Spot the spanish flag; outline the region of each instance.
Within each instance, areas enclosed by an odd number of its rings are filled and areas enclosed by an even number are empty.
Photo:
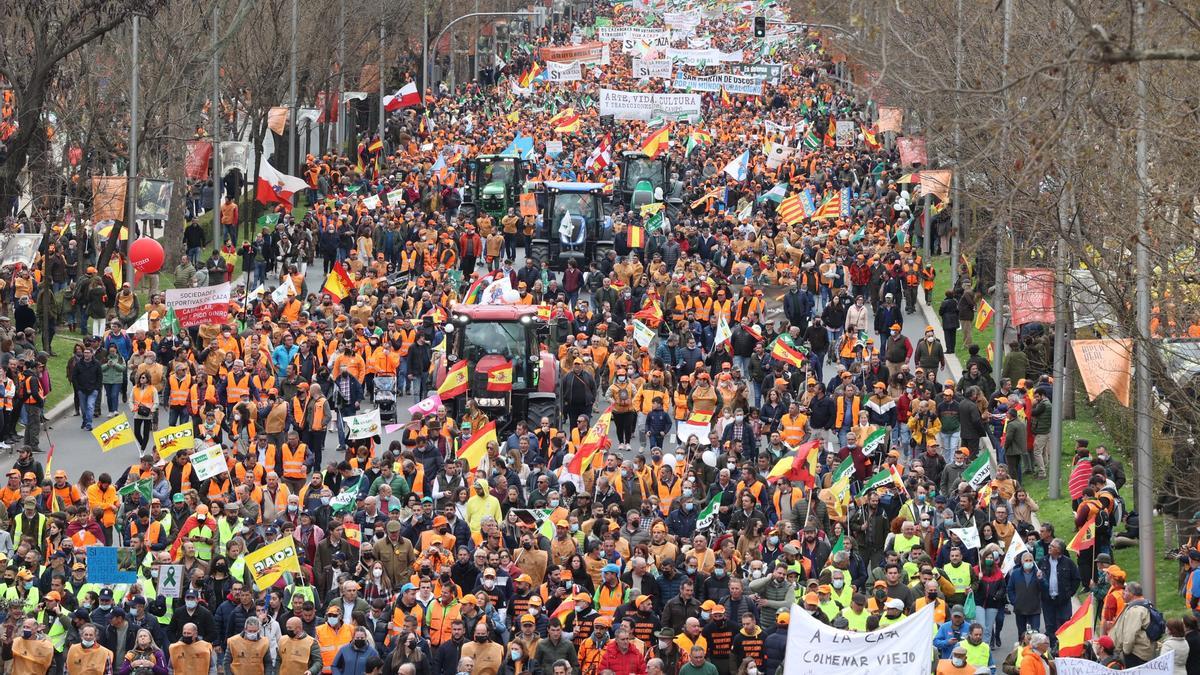
[[[498,392],[504,392],[511,391],[513,387],[513,365],[512,361],[508,361],[487,372],[487,391]]]
[[[498,442],[495,421],[488,421],[488,423],[475,433],[460,447],[457,458],[466,460],[471,470],[477,469],[481,460],[485,455],[488,444],[492,442]]]
[[[347,541],[353,548],[361,548],[361,527],[356,523],[348,523],[344,525],[344,533]]]
[[[461,359],[449,369],[443,382],[438,389],[438,393],[442,400],[447,400],[467,392],[468,386],[468,378],[467,361]]]
[[[368,152],[372,154],[378,153],[382,151],[384,146],[382,141],[380,138],[376,138],[368,147]]]
[[[1095,620],[1092,593],[1087,593],[1079,608],[1066,623],[1062,624],[1056,633],[1059,645],[1059,656],[1066,657],[1083,657],[1085,644],[1092,639]]]
[[[783,362],[798,368],[802,368],[806,357],[804,353],[792,346],[787,344],[781,339],[776,339],[771,351],[771,356]]]
[[[336,300],[340,301],[349,295],[350,290],[356,288],[355,284],[339,260],[334,265],[323,286],[322,291],[328,294]]]
[[[1094,512],[1083,527],[1078,530],[1076,534],[1066,548],[1077,553],[1082,553],[1082,551],[1094,547],[1096,543],[1096,515]]]
[[[780,480],[787,480],[791,482],[802,482],[810,488],[814,487],[817,470],[817,462],[822,441],[817,438],[798,447],[795,454],[790,456],[785,456],[778,460],[768,474],[767,481],[772,484]]]
[[[836,147],[836,120],[830,115],[826,132],[823,141],[824,145],[831,148]]]
[[[611,404],[588,432],[576,451],[566,471],[574,475],[582,476],[584,471],[592,464],[593,458],[597,452],[609,444],[609,433],[613,412]]]
[[[877,138],[877,133],[874,126],[864,126],[861,127],[865,146],[871,150],[878,150],[882,147]]]
[[[527,71],[520,77],[519,85],[522,89],[526,89],[530,87],[533,82],[542,71],[542,66],[535,62],[528,71]]]
[[[733,107],[733,103],[732,99],[724,87],[721,87],[720,92],[720,100],[722,107],[730,108]]]
[[[645,245],[645,228],[638,225],[630,225],[627,234],[627,244],[630,249],[642,249]]]
[[[666,149],[669,141],[669,127],[663,127],[663,128],[649,135],[642,143],[641,152],[645,154],[652,159]]]
[[[979,331],[987,330],[986,329],[994,317],[995,312],[991,305],[985,299],[981,299],[981,303],[979,308],[976,313],[974,320],[974,328]]]
[[[632,316],[634,318],[642,321],[652,328],[656,328],[662,323],[664,316],[661,308],[656,301],[648,299],[646,305]]]

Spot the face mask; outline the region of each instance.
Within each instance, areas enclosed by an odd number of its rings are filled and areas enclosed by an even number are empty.
[[[25,589],[29,589],[33,587],[33,581],[29,581],[24,583]]]
[[[138,615],[138,609],[136,608],[131,608],[129,611],[130,616],[135,617]]]
[[[195,636],[182,636],[181,639],[185,644],[192,644],[195,640]]]
[[[578,532],[579,528],[579,524],[571,524],[569,530],[573,533]]]
[[[773,547],[778,545],[780,540],[778,536],[777,536],[772,535],[769,539],[769,545]]]
[[[957,667],[963,667],[965,664],[965,659],[956,657],[951,659],[954,666]]]
[[[538,608],[534,607],[528,607],[527,612],[531,615],[536,616],[538,615],[540,610]]]
[[[668,650],[670,646],[670,642],[666,640],[659,640],[658,643],[660,650]]]
[[[376,568],[372,570],[372,573],[375,578],[379,578],[382,577],[383,573],[383,569],[381,568]]]
[[[495,580],[485,579],[482,583],[483,587],[490,590],[495,587]]]
[[[831,582],[834,588],[839,590],[843,588],[845,584],[844,580],[835,580]]]
[[[742,423],[744,420],[744,415],[735,415],[735,422],[738,423]]]
[[[112,607],[112,603],[101,603],[99,607],[101,608],[99,609],[106,611],[110,611]]]
[[[553,508],[557,508],[560,504],[560,500],[556,499],[554,499],[549,501],[549,505]]]
[[[355,647],[361,649],[366,647],[367,640],[360,638],[355,638],[354,643]]]
[[[292,513],[296,512],[298,510],[298,506],[296,505],[288,505],[288,511]]]
[[[701,614],[701,619],[705,621],[709,620],[710,616],[711,616],[710,612],[706,611],[702,611]]]
[[[81,643],[84,648],[89,648],[93,647],[95,643],[94,640],[81,639]]]
[[[723,568],[714,568],[713,575],[718,578],[723,578],[727,572]]]
[[[727,465],[728,470],[733,471],[736,469],[736,463],[732,462],[728,462]]]
[[[256,641],[259,639],[259,635],[257,631],[247,631],[245,634],[245,638],[252,641]]]
[[[918,495],[917,496],[917,501],[920,503],[924,503],[926,499],[926,495],[920,494]]]
[[[484,643],[488,642],[488,637],[485,635],[481,636],[476,636],[474,640],[478,643]]]
[[[751,571],[751,577],[755,579],[759,579],[763,577],[765,573],[760,569],[756,568]]]
[[[328,625],[335,628],[340,624],[340,617],[331,616],[326,619]]]
[[[936,598],[938,592],[934,591],[930,591],[926,593],[926,597],[930,599]]]
[[[193,610],[197,607],[198,603],[196,600],[186,600],[185,603],[186,609]]]
[[[30,629],[26,629],[22,631],[22,637],[25,639],[31,639],[35,633]]]
[[[690,502],[684,504],[684,509],[689,512],[693,510],[694,508],[694,504]]]
[[[692,497],[694,493],[694,491],[690,489],[686,489],[682,491],[682,493],[683,497],[688,498]]]
[[[519,650],[512,650],[510,653],[511,660],[515,662],[520,661],[522,654]]]
[[[687,569],[687,573],[690,574],[694,574],[698,571],[696,566],[688,566]]]
[[[1033,570],[1035,566],[1033,562],[1026,562],[1021,566],[1027,571],[1031,571]]]

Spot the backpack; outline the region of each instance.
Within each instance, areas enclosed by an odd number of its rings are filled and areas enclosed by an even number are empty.
[[[1143,606],[1147,608],[1150,620],[1145,630],[1148,639],[1152,642],[1156,642],[1162,638],[1165,633],[1165,619],[1163,614],[1149,601],[1143,600],[1135,603],[1130,603],[1134,606]]]

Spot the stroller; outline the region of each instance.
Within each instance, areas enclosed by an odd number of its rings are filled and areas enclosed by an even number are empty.
[[[395,375],[376,374],[374,378],[374,401],[379,408],[381,423],[397,423],[396,403],[397,399],[396,388],[397,379]]]

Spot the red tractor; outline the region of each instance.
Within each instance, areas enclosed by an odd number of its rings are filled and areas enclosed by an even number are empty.
[[[557,387],[557,361],[552,354],[544,350],[539,334],[547,334],[547,323],[538,317],[537,307],[530,305],[477,305],[453,304],[450,311],[450,319],[446,326],[447,358],[439,364],[434,374],[435,386],[439,386],[445,379],[447,368],[462,359],[468,360],[468,394],[456,397],[445,404],[451,416],[461,417],[469,398],[492,419],[497,420],[497,431],[509,431],[520,420],[528,420],[532,429],[546,416],[557,429],[559,418],[559,405]],[[503,392],[487,391],[487,372],[509,361],[513,364],[512,390]]]

